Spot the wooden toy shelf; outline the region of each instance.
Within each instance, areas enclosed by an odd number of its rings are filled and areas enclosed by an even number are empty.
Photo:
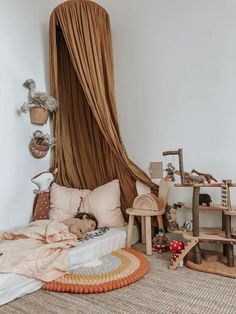
[[[232,238],[226,238],[225,236],[225,232],[218,228],[199,228],[199,236],[197,237],[192,236],[190,232],[185,232],[184,231],[183,236],[186,240],[190,241],[193,239],[198,239],[199,242],[218,243],[227,244],[236,244],[236,239]]]
[[[233,245],[236,245],[236,239],[231,237],[231,217],[236,215],[236,209],[226,210],[230,207],[225,207],[220,205],[214,204],[208,207],[208,206],[199,205],[199,195],[201,187],[212,188],[221,188],[221,193],[226,193],[224,189],[226,185],[223,181],[222,183],[202,184],[187,184],[183,183],[179,184],[175,184],[174,186],[180,188],[193,188],[192,204],[184,204],[183,208],[188,208],[192,209],[193,227],[192,234],[189,232],[183,232],[183,236],[186,240],[191,241],[195,240],[198,242],[192,249],[194,261],[195,265],[197,265],[199,271],[202,263],[202,255],[200,249],[199,242],[216,243],[223,244],[223,254],[227,260],[227,268],[234,268],[234,262]],[[212,228],[199,228],[199,212],[200,210],[218,211],[222,212],[222,229]],[[227,183],[227,188],[236,187],[236,183]],[[228,272],[233,273],[234,277],[236,274],[236,270],[233,269]],[[205,260],[204,262],[204,268],[205,266]]]
[[[199,210],[204,210],[217,211],[224,212],[225,210],[225,208],[218,204],[212,204],[211,206],[201,205],[198,206]],[[183,208],[190,209],[192,209],[192,204],[186,203],[184,203]]]

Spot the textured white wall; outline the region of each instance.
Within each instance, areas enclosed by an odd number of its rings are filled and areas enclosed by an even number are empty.
[[[137,164],[147,171],[149,162],[163,160],[162,152],[166,150],[173,150],[182,147],[184,151],[184,164],[186,171],[194,168],[213,173],[218,179],[230,178],[236,181],[236,133],[235,129],[236,101],[236,1],[230,0],[130,0],[102,0],[98,1],[108,12],[111,19],[114,55],[117,104],[121,133],[129,155]],[[210,215],[206,213],[201,213],[201,224],[207,226],[220,226],[221,216],[217,213]],[[170,201],[188,201],[192,198],[190,190],[175,189],[172,193]],[[219,202],[219,190],[215,189],[206,191],[212,194],[215,202]],[[190,217],[190,213],[186,210],[180,215],[179,220],[185,220]],[[236,205],[236,189],[232,197]]]
[[[57,0],[0,0],[0,36],[1,40],[0,55],[0,141],[1,145],[0,154],[0,171],[1,175],[0,192],[0,231],[22,226],[28,223],[31,216],[33,195],[32,190],[35,188],[29,179],[39,172],[48,169],[49,163],[49,156],[40,160],[34,159],[30,154],[28,150],[28,144],[33,131],[39,128],[44,131],[48,131],[48,126],[38,127],[31,124],[29,118],[28,114],[17,115],[16,111],[26,99],[27,95],[27,91],[21,84],[28,78],[34,78],[36,82],[38,90],[43,91],[48,90],[48,22],[51,11],[61,1]]]

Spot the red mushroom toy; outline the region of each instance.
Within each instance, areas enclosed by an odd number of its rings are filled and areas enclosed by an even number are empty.
[[[179,256],[179,255],[184,248],[185,246],[184,242],[175,240],[174,240],[170,242],[169,247],[170,250],[173,251],[172,258],[171,256],[172,264]]]

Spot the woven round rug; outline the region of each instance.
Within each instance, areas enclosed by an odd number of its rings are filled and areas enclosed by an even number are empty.
[[[57,292],[82,293],[98,293],[105,292],[121,288],[135,282],[144,276],[148,270],[148,262],[142,254],[130,248],[125,248],[113,252],[99,259],[99,265],[93,266],[81,266],[66,274],[61,278],[55,280],[44,284],[43,289]]]

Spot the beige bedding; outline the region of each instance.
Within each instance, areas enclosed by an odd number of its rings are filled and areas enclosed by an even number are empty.
[[[76,246],[78,242],[76,236],[70,233],[67,226],[56,221],[44,220],[40,220],[31,223],[30,225],[25,228],[9,232],[0,233],[0,272],[9,273],[10,272],[24,275],[48,282],[62,276],[67,272],[69,267],[68,252],[69,247]]]

